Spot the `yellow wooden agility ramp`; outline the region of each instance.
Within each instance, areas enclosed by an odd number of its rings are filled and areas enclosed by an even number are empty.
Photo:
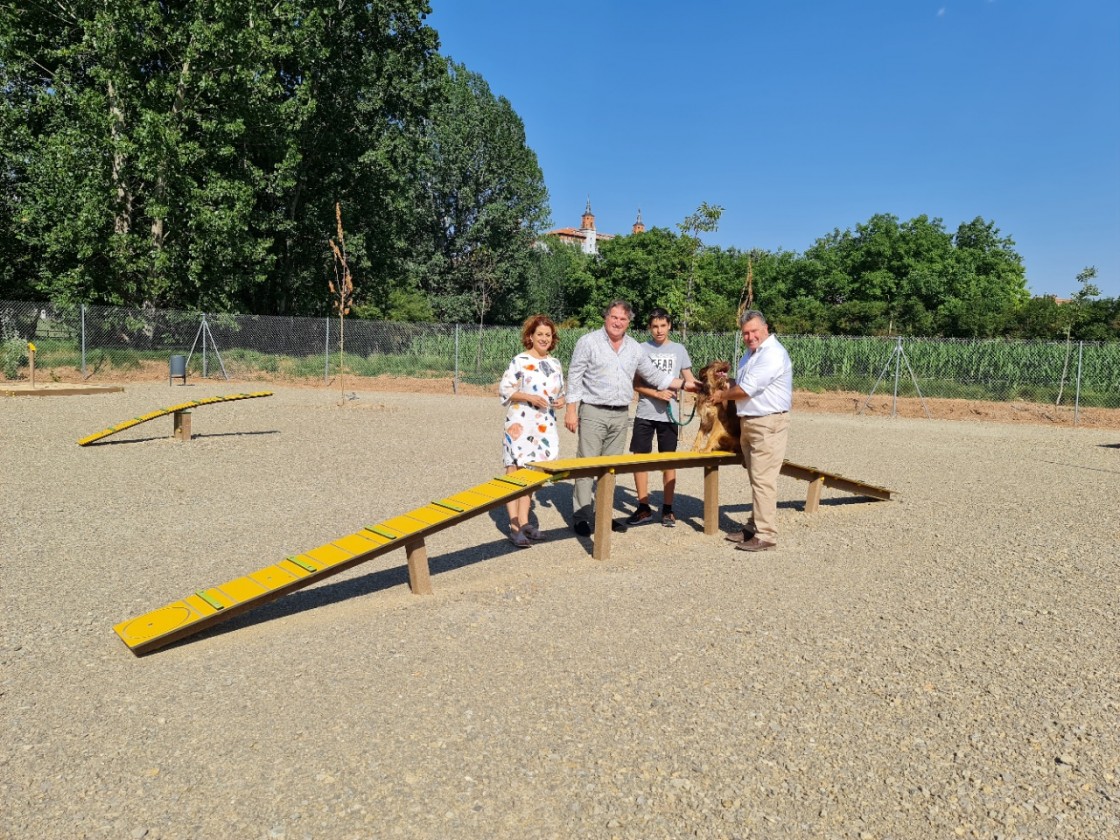
[[[720,466],[742,465],[742,456],[728,451],[699,452],[678,451],[665,453],[629,454],[531,463],[529,467],[555,474],[556,478],[593,478],[599,482],[595,495],[595,521],[593,551],[593,559],[608,559],[610,551],[615,475],[644,471],[700,467],[704,469],[703,499],[704,503],[703,528],[705,534],[712,535],[718,532],[719,501],[718,470]],[[890,500],[891,490],[785,460],[781,469],[781,475],[810,482],[804,511],[814,512],[818,509],[822,487],[827,487],[878,500]]]
[[[741,456],[728,452],[685,452],[634,454],[539,462],[377,524],[217,586],[198,590],[185,598],[116,625],[114,630],[135,655],[142,655],[400,547],[405,549],[410,589],[415,594],[432,594],[425,538],[534,491],[550,481],[588,477],[597,479],[593,558],[609,558],[615,478],[616,474],[696,467],[704,467],[704,534],[718,533],[718,467],[741,463]],[[890,500],[891,490],[786,461],[781,474],[810,482],[805,511],[816,511],[822,485],[875,499]]]
[[[121,431],[152,420],[169,415],[173,416],[173,437],[189,440],[191,436],[189,415],[192,408],[240,400],[272,396],[270,391],[259,392],[233,394],[199,399],[152,411],[127,420],[77,440],[78,445],[85,446]]]
[[[544,472],[522,469],[511,474],[503,475],[444,499],[435,501],[400,516],[375,524],[309,551],[293,556],[253,573],[207,589],[201,589],[181,600],[116,625],[113,629],[135,654],[146,653],[366,561],[402,547],[406,550],[410,588],[417,594],[432,594],[425,544],[425,537],[533,491],[555,478]]]

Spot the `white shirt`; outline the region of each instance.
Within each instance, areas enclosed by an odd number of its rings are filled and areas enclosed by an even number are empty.
[[[655,365],[639,343],[628,335],[624,335],[620,349],[615,351],[604,328],[580,337],[577,342],[569,365],[567,389],[567,403],[581,402],[601,406],[628,407],[634,396],[633,384],[635,372],[659,390],[667,389],[674,379],[672,374],[663,372]]]
[[[754,417],[790,411],[792,403],[792,364],[787,351],[774,335],[770,335],[759,345],[758,349],[744,356],[740,361],[736,376],[736,383],[750,398],[736,400],[736,411],[739,416]]]

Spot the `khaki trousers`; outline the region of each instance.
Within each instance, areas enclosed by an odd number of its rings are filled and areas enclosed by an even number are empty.
[[[788,412],[757,417],[740,417],[741,437],[744,467],[748,470],[752,491],[752,513],[745,529],[754,531],[759,540],[777,544],[777,484],[787,445],[790,416]]]
[[[580,458],[624,454],[629,426],[629,410],[608,410],[581,403],[578,409],[579,422],[576,457]],[[593,490],[594,478],[581,478],[574,481],[573,498],[573,522],[594,523]]]

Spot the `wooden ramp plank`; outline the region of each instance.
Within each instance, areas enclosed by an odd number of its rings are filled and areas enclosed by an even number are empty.
[[[410,587],[416,594],[431,594],[425,537],[531,492],[553,479],[549,474],[522,468],[501,481],[492,479],[456,496],[470,495],[477,502],[460,510],[430,502],[413,511],[364,528],[359,531],[212,588],[200,590],[185,598],[115,625],[114,631],[135,654],[141,655],[193,634],[275,599],[393,550],[405,548]]]
[[[667,453],[628,454],[579,459],[571,459],[531,463],[531,468],[554,474],[563,473],[565,478],[597,477],[607,471],[618,474],[695,467],[742,465],[740,454],[724,451],[715,451],[708,453],[678,451]],[[781,475],[811,482],[823,480],[824,486],[880,500],[890,500],[891,493],[889,489],[826,471],[785,460],[781,469]]]
[[[77,440],[78,446],[85,446],[116,433],[157,418],[180,413],[199,406],[239,400],[272,396],[273,392],[266,391],[247,393],[241,393],[200,399],[153,411],[127,420]]]
[[[718,467],[743,464],[741,455],[727,451],[700,452],[678,451],[665,453],[623,454],[530,463],[528,467],[550,473],[560,479],[595,478],[602,483],[596,494],[594,536],[592,555],[595,560],[609,558],[615,475],[628,473],[697,467],[704,468],[704,492],[703,529],[705,534],[714,535],[718,530],[719,505],[718,494]],[[783,461],[781,475],[810,482],[804,511],[810,513],[818,511],[821,490],[824,486],[875,499],[890,500],[891,490],[793,462]]]
[[[410,515],[424,522],[429,525],[435,525],[445,521],[454,515],[455,512],[445,507],[437,506],[435,502],[424,507],[414,510]]]
[[[722,451],[707,453],[687,451],[662,453],[636,454],[631,453],[587,458],[577,458],[531,463],[529,467],[552,474],[564,474],[564,478],[596,477],[604,472],[609,471],[619,474],[667,469],[680,469],[701,466],[742,463],[740,457],[733,453]]]
[[[683,452],[645,455],[626,455],[535,463],[521,469],[364,529],[216,587],[197,591],[181,600],[117,624],[113,630],[136,655],[147,653],[301,588],[393,550],[405,547],[410,589],[417,593],[431,593],[425,538],[431,535],[531,492],[550,481],[584,476],[605,478],[603,497],[613,499],[612,489],[616,473],[702,466],[705,470],[705,533],[713,533],[718,515],[718,466],[742,463],[738,454],[719,451],[710,453]],[[818,498],[821,485],[879,499],[890,499],[891,490],[787,461],[782,466],[782,474],[810,482],[810,492]],[[597,505],[596,558],[609,556],[611,504]]]
[[[786,476],[811,482],[820,482],[824,486],[861,496],[865,496],[880,500],[890,500],[892,494],[889,489],[811,467],[793,463],[787,460],[783,464],[781,472]]]

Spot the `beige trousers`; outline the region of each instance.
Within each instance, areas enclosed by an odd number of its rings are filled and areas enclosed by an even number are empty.
[[[777,544],[777,482],[785,456],[790,418],[789,412],[755,417],[740,417],[742,447],[744,467],[748,470],[752,491],[752,514],[745,528],[755,531],[758,540]]]

